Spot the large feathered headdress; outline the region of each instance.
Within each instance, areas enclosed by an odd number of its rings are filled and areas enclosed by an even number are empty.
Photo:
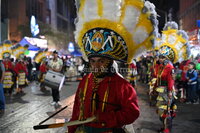
[[[9,58],[11,56],[12,52],[12,42],[10,40],[7,40],[3,41],[0,47],[0,51],[1,55],[0,54],[2,60],[4,58]]]
[[[77,0],[76,3],[78,11],[78,16],[76,21],[76,25],[75,38],[78,44],[82,50],[88,57],[97,56],[102,56],[109,57],[113,59],[122,61],[127,62],[131,62],[133,57],[136,56],[142,52],[153,47],[152,43],[154,36],[154,31],[156,28],[158,22],[156,18],[157,14],[155,11],[155,6],[148,1],[140,0],[83,0],[79,1]]]
[[[178,24],[175,22],[167,22],[162,32],[162,36],[161,45],[159,51],[160,54],[165,56],[170,60],[173,62],[180,62],[187,59],[190,55],[190,46],[188,40],[188,36],[186,32],[182,30],[178,30]]]
[[[22,46],[20,44],[16,44],[16,45],[12,47],[13,53],[13,54],[16,58],[17,59],[23,59],[24,58],[24,54],[25,50],[27,50],[29,46],[28,45]]]
[[[43,50],[37,51],[39,52],[35,54],[34,59],[36,63],[40,63],[45,59],[46,59],[48,51],[48,49]]]

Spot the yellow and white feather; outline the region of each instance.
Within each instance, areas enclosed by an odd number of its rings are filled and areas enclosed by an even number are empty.
[[[93,32],[96,32],[96,27],[98,31],[99,30],[96,36],[101,37],[104,41],[101,45],[102,47],[95,49],[95,54],[108,55],[114,59],[129,62],[131,62],[133,57],[137,57],[141,52],[153,48],[152,40],[154,39],[154,32],[157,27],[158,23],[157,18],[157,14],[155,11],[155,6],[148,1],[140,0],[76,0],[76,3],[78,11],[78,16],[76,20],[76,24],[75,39],[82,50],[87,56],[94,54],[90,51],[92,46],[86,50],[85,43],[89,43],[92,45],[95,39],[89,38],[89,40],[84,40],[84,37],[88,37],[87,34],[91,34]],[[107,42],[113,40],[115,40],[110,44],[113,51],[103,51]],[[110,38],[113,39],[103,38],[106,36],[103,36],[104,29],[111,33]],[[87,32],[91,30],[94,29],[93,31]],[[99,45],[95,43],[94,44]]]
[[[186,32],[182,30],[178,30],[178,26],[176,22],[167,22],[162,32],[161,46],[160,47],[159,52],[163,55],[167,56],[172,62],[180,62],[187,59],[190,55],[190,46],[188,40],[188,36]]]
[[[2,45],[0,47],[1,59],[9,57],[8,58],[11,56],[12,52],[12,42],[8,40],[4,40],[6,41],[3,41]]]
[[[25,57],[24,56],[25,49],[26,51],[28,48],[28,46],[21,46],[20,44],[16,44],[16,45],[12,47],[12,51],[14,51],[12,53],[14,57],[15,55],[16,59],[18,59]]]
[[[44,60],[42,59],[46,59],[47,55],[48,50],[47,52],[47,50],[44,51],[40,50],[42,51],[37,51],[39,52],[35,54],[34,59],[36,63],[40,63]]]

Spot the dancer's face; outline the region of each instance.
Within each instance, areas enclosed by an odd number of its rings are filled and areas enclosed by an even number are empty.
[[[92,73],[97,76],[98,76],[104,73],[107,73],[108,69],[108,65],[110,64],[111,60],[107,58],[101,57],[93,57],[89,59],[89,61]]]

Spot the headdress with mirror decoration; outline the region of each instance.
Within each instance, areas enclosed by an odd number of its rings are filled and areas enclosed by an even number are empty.
[[[79,46],[88,58],[94,56],[103,56],[111,58],[117,60],[127,62],[131,62],[133,57],[137,57],[140,53],[153,47],[152,43],[154,39],[155,30],[158,23],[157,18],[157,14],[155,11],[155,6],[148,1],[140,0],[80,0],[82,1],[76,0],[77,9],[78,13],[76,21],[75,39]]]
[[[162,43],[159,49],[159,53],[162,55],[163,55],[169,59],[171,61],[175,63],[176,62],[180,62],[187,59],[190,55],[190,46],[188,40],[188,36],[186,32],[182,30],[178,30],[178,25],[177,23],[172,21],[173,22],[168,22],[166,23],[164,28],[162,32],[162,36],[161,43]]]

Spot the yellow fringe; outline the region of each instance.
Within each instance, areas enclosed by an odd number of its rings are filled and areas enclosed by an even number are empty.
[[[98,10],[98,14],[101,18],[103,15],[103,4],[102,0],[97,0]]]
[[[83,7],[84,9],[85,3],[86,0],[80,0],[80,6],[79,13],[81,13],[82,18],[84,18]]]

